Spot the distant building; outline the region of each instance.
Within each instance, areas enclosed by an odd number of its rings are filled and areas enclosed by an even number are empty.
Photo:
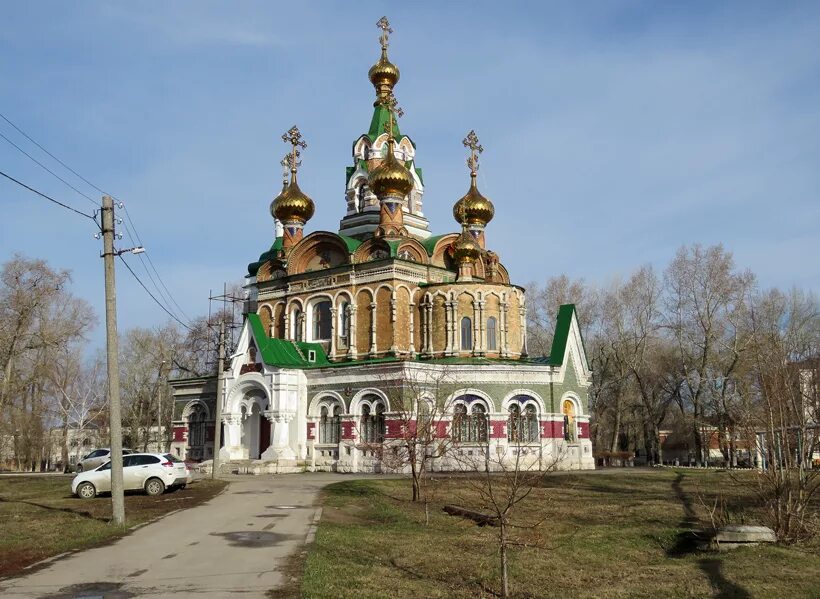
[[[525,289],[513,284],[497,253],[488,249],[487,227],[496,212],[492,202],[479,191],[477,183],[478,156],[483,150],[472,131],[463,142],[469,149],[470,184],[467,193],[453,204],[456,232],[433,235],[422,209],[425,187],[414,141],[398,129],[393,91],[400,70],[388,60],[386,32],[382,37],[381,57],[368,73],[377,93],[370,128],[352,143],[352,165],[346,168],[344,213],[338,232],[318,231],[305,235],[303,229],[314,213],[315,204],[300,188],[296,176],[302,141],[295,127],[284,136],[294,147],[284,162],[291,174],[271,206],[276,232],[269,249],[248,266],[246,320],[225,376],[224,394],[216,399],[214,379],[202,378],[172,381],[176,405],[172,448],[183,457],[196,460],[212,458],[216,401],[222,402],[222,460],[259,462],[276,471],[305,468],[369,473],[384,469],[379,448],[387,446],[401,435],[394,393],[420,392],[422,401],[447,405],[448,415],[436,433],[452,440],[460,455],[492,455],[510,462],[524,454],[526,463],[545,468],[557,460],[562,468],[593,468],[588,399],[591,377],[574,305],[561,306],[550,357],[528,356]],[[417,381],[446,379],[446,392],[438,395]],[[445,458],[435,465],[443,471],[457,466]],[[513,197],[504,208],[521,212]],[[546,213],[519,217],[547,219]],[[518,250],[544,252],[544,248],[529,247]]]

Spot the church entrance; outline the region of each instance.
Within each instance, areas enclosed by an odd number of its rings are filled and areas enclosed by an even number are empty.
[[[245,411],[244,416],[242,442],[243,446],[247,448],[248,454],[248,459],[257,460],[260,456],[261,424],[265,419],[261,417],[260,408],[256,402],[253,402],[249,412]]]

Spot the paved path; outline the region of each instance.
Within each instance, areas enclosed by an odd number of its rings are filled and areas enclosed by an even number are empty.
[[[303,544],[317,514],[317,492],[328,483],[351,478],[336,474],[317,473],[295,475],[233,477],[227,490],[206,504],[176,513],[144,527],[110,545],[81,552],[56,561],[44,568],[24,577],[0,581],[0,597],[11,599],[26,598],[68,599],[85,598],[126,599],[131,597],[222,598],[239,593],[244,598],[263,598],[267,591],[286,584],[280,570],[287,558]]]

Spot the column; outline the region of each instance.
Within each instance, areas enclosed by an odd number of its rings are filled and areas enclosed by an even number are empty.
[[[416,305],[411,301],[409,305],[409,325],[410,329],[409,334],[409,346],[408,350],[411,357],[415,357],[416,353],[415,348],[415,331],[414,333],[415,318],[414,309]]]
[[[445,355],[450,356],[453,352],[453,341],[452,316],[452,301],[445,301],[444,305],[445,309],[445,328],[446,336]]]
[[[228,460],[241,455],[241,431],[242,421],[241,414],[235,413],[223,413],[222,418],[224,425],[224,444],[220,451],[220,459]]]
[[[288,341],[292,339],[290,325],[290,316],[286,306],[285,310],[284,319],[284,339]]]
[[[349,323],[350,329],[348,335],[349,340],[348,357],[351,359],[355,359],[357,350],[356,349],[357,340],[356,333],[357,328],[356,319],[357,308],[355,304],[351,303],[348,307],[349,311]]]
[[[370,304],[371,314],[371,344],[370,353],[371,357],[375,356],[377,352],[376,337],[376,324],[377,326],[376,318],[377,314],[376,309],[377,305],[375,301]]]
[[[528,352],[527,351],[527,344],[526,321],[526,307],[522,305],[519,309],[520,323],[522,340],[521,351],[521,356],[526,356]]]
[[[425,305],[425,313],[426,317],[425,321],[426,347],[426,353],[429,355],[433,355],[434,351],[432,326],[433,328],[433,307],[434,303],[432,299]]]
[[[392,338],[391,342],[390,353],[395,356],[398,354],[398,347],[396,343],[396,333],[397,311],[397,304],[396,293],[394,289],[391,298],[391,320]]]
[[[508,336],[508,311],[509,305],[506,301],[502,301],[500,305],[501,308],[500,313],[500,322],[499,329],[500,339],[501,357],[504,358],[509,357]]]
[[[330,352],[329,358],[333,361],[336,357],[337,339],[337,318],[338,310],[336,307],[332,307],[330,311],[331,317],[331,329]]]
[[[289,423],[295,416],[295,412],[283,411],[273,411],[262,413],[271,423],[271,445],[261,453],[261,459],[281,461],[286,460],[296,460],[296,454],[290,446],[289,431]]]

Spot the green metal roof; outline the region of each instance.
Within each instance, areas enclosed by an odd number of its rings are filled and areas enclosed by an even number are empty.
[[[385,132],[385,126],[388,122],[390,118],[390,111],[384,106],[380,104],[375,107],[374,114],[372,118],[369,130],[367,135],[373,143],[379,136]],[[400,140],[402,136],[400,132],[398,121],[394,119],[393,128],[393,136],[395,140]]]
[[[270,366],[304,368],[328,366],[329,362],[326,354],[321,344],[317,343],[297,342],[268,337],[265,331],[260,318],[257,314],[253,313],[247,315],[251,330],[264,363]],[[315,360],[311,362],[308,358],[308,351],[315,351]]]
[[[549,361],[551,365],[559,365],[563,364],[564,359],[573,317],[576,316],[576,309],[574,304],[565,304],[560,306],[557,319],[556,327],[550,354]],[[583,345],[583,338],[581,341]],[[589,367],[587,362],[587,369]]]
[[[342,235],[338,235],[344,242],[347,248],[349,253],[353,253],[363,242],[355,238],[347,236]]]
[[[420,242],[424,245],[424,246],[429,256],[432,256],[435,248],[436,243],[445,236],[448,234],[441,234],[443,235],[432,236]]]
[[[283,248],[283,237],[277,237],[269,250],[261,254],[256,262],[248,264],[248,270],[249,276],[255,276],[257,273],[259,268],[266,262],[272,258],[276,257],[277,253]]]

